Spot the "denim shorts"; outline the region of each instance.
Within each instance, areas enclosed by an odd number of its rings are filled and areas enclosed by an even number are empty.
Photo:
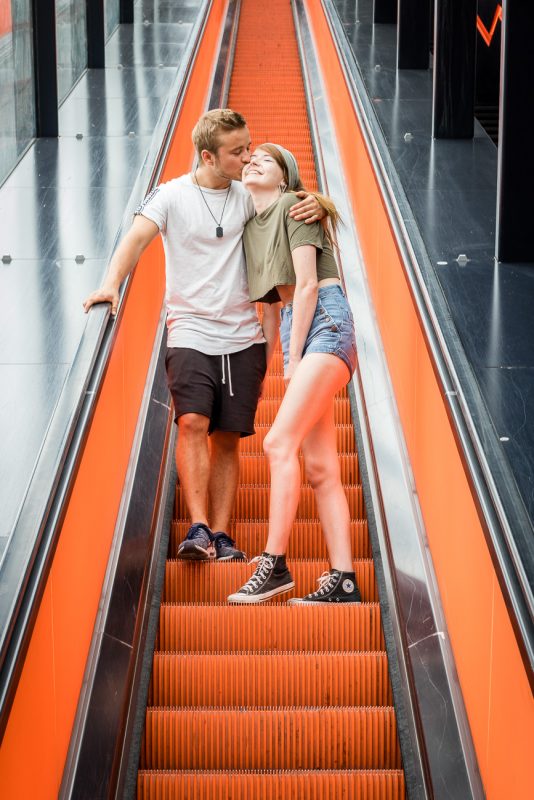
[[[310,353],[331,353],[341,358],[348,367],[351,378],[356,366],[356,347],[353,316],[342,287],[338,284],[333,284],[319,288],[316,308],[304,347],[302,355]],[[293,313],[293,308],[291,303],[281,308],[281,321],[280,332],[284,361],[284,371],[289,361],[289,350]]]

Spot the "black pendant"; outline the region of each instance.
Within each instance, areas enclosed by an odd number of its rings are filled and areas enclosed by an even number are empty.
[[[217,238],[222,238],[223,236],[223,229],[221,226],[217,226],[216,229],[216,234]]]

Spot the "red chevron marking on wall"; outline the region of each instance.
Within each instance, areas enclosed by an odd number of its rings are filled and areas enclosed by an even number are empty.
[[[489,32],[478,15],[477,17],[477,29],[488,47],[490,46],[498,23],[500,20],[502,23],[502,6],[498,5],[495,10],[493,20]]]

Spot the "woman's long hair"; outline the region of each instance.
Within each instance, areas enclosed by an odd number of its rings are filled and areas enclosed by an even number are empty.
[[[320,221],[330,241],[334,243],[336,230],[341,218],[333,201],[329,197],[318,192],[311,192],[304,187],[299,177],[299,185],[290,190],[293,192],[304,191],[314,195],[325,212],[327,216]],[[269,153],[273,157],[283,173],[286,184],[289,180],[287,168],[285,161],[281,153],[276,147],[269,144],[258,145],[257,148]]]

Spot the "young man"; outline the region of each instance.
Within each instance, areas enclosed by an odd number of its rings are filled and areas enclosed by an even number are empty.
[[[199,166],[192,172],[154,188],[136,211],[132,226],[115,251],[102,287],[83,302],[86,313],[94,303],[111,302],[111,314],[116,314],[121,282],[132,271],[144,250],[158,233],[162,234],[166,261],[166,294],[168,341],[166,368],[178,426],[176,457],[178,475],[192,524],[176,555],[181,559],[206,560],[214,547],[217,560],[245,559],[227,532],[239,482],[239,437],[254,434],[254,419],[266,367],[274,348],[275,324],[268,312],[261,330],[254,305],[249,300],[242,241],[243,228],[255,211],[250,197],[240,183],[243,167],[250,162],[250,135],[243,117],[227,108],[207,111],[194,127],[193,136]],[[311,223],[324,215],[316,199],[310,195],[292,208],[291,215]]]

